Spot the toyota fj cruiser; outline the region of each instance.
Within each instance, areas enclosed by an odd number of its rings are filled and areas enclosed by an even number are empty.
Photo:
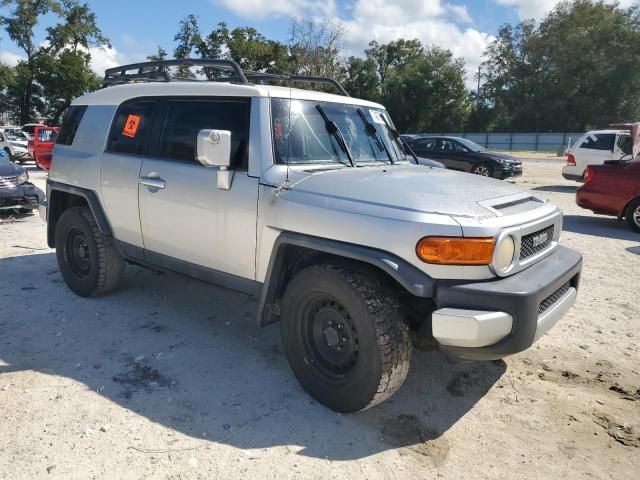
[[[70,289],[80,296],[98,296],[114,290],[121,281],[125,263],[176,272],[258,296],[258,325],[280,322],[283,345],[292,370],[304,388],[322,404],[342,412],[356,412],[382,402],[399,388],[407,375],[412,348],[439,349],[452,358],[475,360],[497,359],[524,350],[554,325],[574,303],[581,270],[581,254],[559,245],[563,217],[557,206],[510,184],[464,173],[410,164],[392,122],[382,105],[349,97],[335,80],[248,72],[227,60],[168,60],[107,69],[103,88],[75,100],[68,110],[55,146],[43,212],[48,223],[48,244],[56,249],[60,271]],[[201,66],[209,73],[207,81],[181,81],[171,76],[170,68],[188,63]],[[342,95],[269,85],[273,80],[281,84],[307,82],[332,84]]]

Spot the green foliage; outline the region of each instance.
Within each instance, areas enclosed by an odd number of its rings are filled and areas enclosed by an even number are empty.
[[[484,85],[480,95],[480,109],[488,110],[486,127],[505,131],[583,131],[621,121],[637,121],[640,114],[640,99],[637,94],[640,84],[640,53],[637,48],[640,41],[640,19],[637,7],[622,9],[614,4],[584,0],[562,1],[537,27],[532,20],[521,23],[515,27],[504,25],[486,53],[488,59],[484,64]]]
[[[98,27],[95,15],[86,3],[80,3],[76,0],[2,0],[0,6],[11,10],[9,15],[0,17],[0,26],[5,30],[9,37],[24,53],[26,58],[11,69],[10,82],[0,89],[6,97],[6,107],[22,124],[41,118],[45,118],[52,122],[59,122],[60,116],[74,98],[98,87],[99,83],[89,66],[90,56],[88,49],[93,46],[109,46],[109,42]],[[34,31],[44,17],[51,14],[58,22],[46,27],[46,42],[36,45]]]

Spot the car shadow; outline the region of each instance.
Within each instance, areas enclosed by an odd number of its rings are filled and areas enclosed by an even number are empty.
[[[565,215],[563,219],[563,230],[565,231],[601,237],[612,238],[623,240],[637,241],[640,240],[640,235],[630,230],[626,222],[620,221],[613,217],[597,216],[569,215]]]
[[[574,195],[579,186],[567,185],[549,185],[547,186],[541,186],[530,189],[536,191],[551,192],[562,193],[570,193]]]
[[[640,255],[640,246],[635,246],[637,247],[630,247],[626,248],[626,252],[627,250],[628,252],[636,255]]]
[[[444,434],[480,400],[507,370],[504,362],[450,364],[439,352],[415,352],[409,378],[399,392],[381,405],[354,415],[340,415],[316,403],[304,392],[292,374],[282,350],[277,324],[260,330],[255,321],[256,303],[246,296],[172,274],[160,275],[134,267],[128,267],[123,289],[103,298],[89,299],[77,297],[67,289],[59,273],[53,252],[0,259],[0,373],[32,370],[81,382],[107,399],[150,420],[190,436],[189,444],[166,445],[160,437],[155,444],[133,444],[139,450],[177,449],[217,442],[245,449],[289,445],[302,446],[297,454],[335,460],[360,459],[385,450],[405,447],[436,460],[449,452]]]

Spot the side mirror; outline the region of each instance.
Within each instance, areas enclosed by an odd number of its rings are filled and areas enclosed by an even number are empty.
[[[217,185],[219,189],[230,190],[233,176],[233,170],[229,170],[231,158],[231,132],[224,130],[203,129],[198,132],[196,146],[196,158],[203,166],[210,167],[219,167],[217,174]]]

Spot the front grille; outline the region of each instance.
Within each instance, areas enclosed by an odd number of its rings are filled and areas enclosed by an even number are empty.
[[[0,177],[0,190],[10,190],[16,188],[17,184],[17,176],[12,176],[10,177]]]
[[[552,306],[563,296],[569,291],[570,287],[570,282],[566,282],[556,291],[541,302],[539,308],[539,316]]]
[[[554,232],[554,225],[551,225],[545,228],[523,236],[521,241],[520,262],[534,256],[548,248],[553,240]]]

